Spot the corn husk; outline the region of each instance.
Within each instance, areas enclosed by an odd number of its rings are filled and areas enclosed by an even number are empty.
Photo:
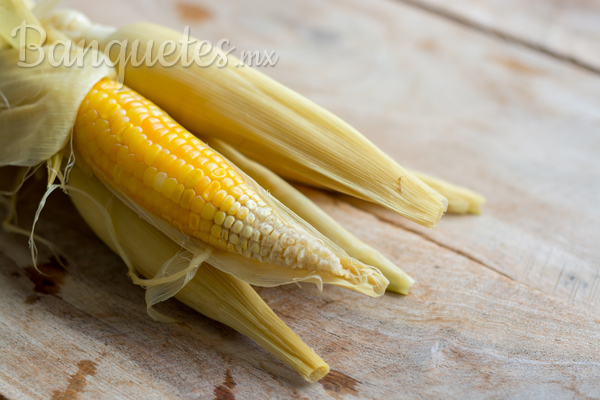
[[[47,26],[42,32],[34,28],[28,28],[26,33],[22,30],[13,36],[13,29],[21,25],[23,22],[30,26],[42,27],[42,24],[33,11],[34,5],[33,1],[15,0],[0,0],[0,50],[4,48],[20,48],[26,45],[43,45],[45,40],[51,43],[58,40],[67,41],[68,37],[52,26]],[[21,43],[22,36],[25,40]]]
[[[314,382],[326,375],[329,370],[327,364],[279,319],[249,285],[232,276],[204,262],[180,289],[175,297],[202,314],[223,323],[248,336],[278,358],[294,369],[308,381]],[[148,279],[160,277],[164,265],[174,258],[188,262],[178,246],[171,240],[142,219],[130,208],[123,203],[96,178],[85,173],[76,166],[71,172],[69,181],[70,195],[79,212],[94,231],[110,248],[125,259],[138,272]],[[147,295],[148,304],[152,303],[151,296],[161,294],[148,290]]]
[[[40,22],[30,10],[30,4],[24,1],[16,0],[0,0],[0,37],[13,48],[18,48],[22,47],[20,42],[21,36],[25,32],[12,36],[13,28],[20,26],[23,21],[29,25],[41,26]],[[45,39],[36,29],[27,29],[26,42],[22,45],[37,44],[41,45]]]
[[[372,247],[361,241],[349,232],[303,194],[267,168],[249,159],[224,142],[217,139],[207,140],[212,148],[218,151],[232,161],[291,210],[344,250],[351,256],[364,263],[376,267],[391,282],[386,289],[406,295],[415,280]]]
[[[54,68],[47,57],[39,65],[29,68],[19,67],[19,50],[10,48],[0,51],[0,128],[0,165],[34,166],[50,158],[65,146],[70,139],[78,108],[82,100],[96,82],[106,76],[115,77],[114,70],[105,64],[93,67],[93,59],[102,56],[92,50],[85,55],[81,68],[77,66]],[[34,63],[39,57],[36,51],[27,51],[25,63]],[[55,53],[57,58],[64,56],[65,48],[56,48]],[[71,49],[70,54],[74,58],[77,49]],[[42,46],[46,51],[49,46]]]
[[[4,39],[0,35],[0,51],[2,50],[10,47],[10,43]]]
[[[428,185],[440,193],[448,199],[448,207],[447,212],[454,214],[480,214],[482,204],[486,201],[485,197],[471,190],[425,174],[420,172],[412,171],[412,173]]]

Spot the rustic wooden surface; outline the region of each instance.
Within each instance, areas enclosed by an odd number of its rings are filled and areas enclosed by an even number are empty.
[[[443,16],[475,29],[511,40],[547,53],[555,57],[569,61],[588,69],[600,72],[600,0],[530,0],[526,1],[512,0],[457,0],[453,1],[431,0],[398,0]]]
[[[321,296],[314,286],[257,289],[274,311],[330,364],[333,372],[318,384],[309,384],[245,337],[190,310],[173,300],[158,309],[181,320],[181,324],[156,324],[146,315],[143,290],[130,284],[123,264],[91,233],[62,194],[52,195],[37,232],[56,243],[68,260],[66,272],[43,251],[41,258],[51,276],[43,277],[33,272],[25,239],[1,232],[0,242],[0,398],[82,398],[378,398],[600,398],[599,289],[600,185],[600,79],[596,73],[409,4],[396,1],[257,1],[119,2],[111,0],[96,3],[73,4],[101,22],[116,25],[142,20],[158,22],[179,29],[190,23],[193,35],[215,41],[226,36],[239,49],[274,49],[281,57],[276,67],[262,70],[349,121],[402,164],[475,188],[490,199],[481,216],[445,216],[437,229],[429,231],[367,203],[307,190],[309,195],[355,234],[378,249],[419,280],[409,296],[387,295],[376,300],[329,286]],[[40,192],[36,192],[19,206],[22,227],[30,224]],[[559,18],[555,23],[569,29]]]

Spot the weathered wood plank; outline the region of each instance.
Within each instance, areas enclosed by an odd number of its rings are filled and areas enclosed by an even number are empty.
[[[337,288],[327,287],[322,296],[314,286],[259,289],[259,293],[285,322],[326,359],[335,372],[322,384],[311,385],[240,334],[200,316],[174,300],[159,306],[160,311],[179,318],[180,324],[162,324],[152,321],[145,313],[143,290],[129,283],[123,263],[95,238],[62,193],[50,199],[38,232],[53,241],[69,256],[67,272],[55,266],[44,280],[20,264],[29,261],[25,241],[1,232],[2,254],[0,275],[1,343],[0,393],[9,398],[60,398],[70,390],[74,398],[209,398],[227,392],[240,398],[302,398],[356,396],[364,398],[401,397],[506,397],[568,397],[575,393],[590,397],[600,395],[596,380],[600,372],[599,321],[590,314],[505,277],[410,232],[381,221],[371,215],[321,195],[312,197],[364,240],[381,248],[393,261],[400,263],[420,281],[410,296],[388,295],[375,300]],[[32,197],[19,210],[24,219],[34,211],[36,203]]]
[[[439,0],[398,0],[427,10],[471,27],[511,40],[517,41],[530,47],[600,73],[600,2],[596,0],[553,1],[535,0],[531,1],[505,0],[501,1],[489,0],[482,1],[468,0],[461,0],[448,2]]]

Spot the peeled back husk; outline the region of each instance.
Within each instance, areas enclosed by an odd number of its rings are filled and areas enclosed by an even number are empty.
[[[103,63],[97,66],[93,66],[94,59],[104,57],[101,53],[90,50],[82,59],[82,65],[53,67],[48,57],[36,66],[28,68],[17,66],[20,61],[19,49],[11,49],[0,50],[0,165],[34,166],[49,159],[65,146],[70,137],[80,103],[95,83],[104,77],[115,77],[114,69]],[[36,62],[39,56],[38,51],[26,51],[25,63],[32,64]],[[59,47],[54,50],[57,59],[65,55],[65,48]],[[75,57],[77,50],[74,48],[68,53],[70,57]],[[44,52],[48,51],[49,46],[43,46]]]
[[[232,276],[204,263],[197,270],[194,277],[182,287],[175,297],[204,315],[227,325],[248,336],[278,358],[294,369],[308,381],[314,382],[326,375],[329,370],[327,364],[278,318],[268,306],[249,285]],[[88,175],[76,166],[71,172],[69,181],[70,195],[79,212],[94,231],[113,251],[122,256],[138,272],[147,278],[156,278],[163,265],[178,254],[182,250],[174,242],[143,220],[115,196],[95,177]]]

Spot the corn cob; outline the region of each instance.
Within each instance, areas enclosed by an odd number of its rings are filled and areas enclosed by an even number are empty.
[[[75,143],[86,161],[112,187],[183,233],[221,250],[241,255],[247,258],[285,268],[314,271],[319,274],[332,275],[360,284],[365,278],[371,286],[387,287],[386,279],[366,267],[363,271],[355,260],[338,257],[326,246],[298,227],[285,221],[251,188],[229,162],[192,135],[152,103],[128,88],[118,90],[116,81],[103,79],[88,93],[79,110],[75,127]]]

